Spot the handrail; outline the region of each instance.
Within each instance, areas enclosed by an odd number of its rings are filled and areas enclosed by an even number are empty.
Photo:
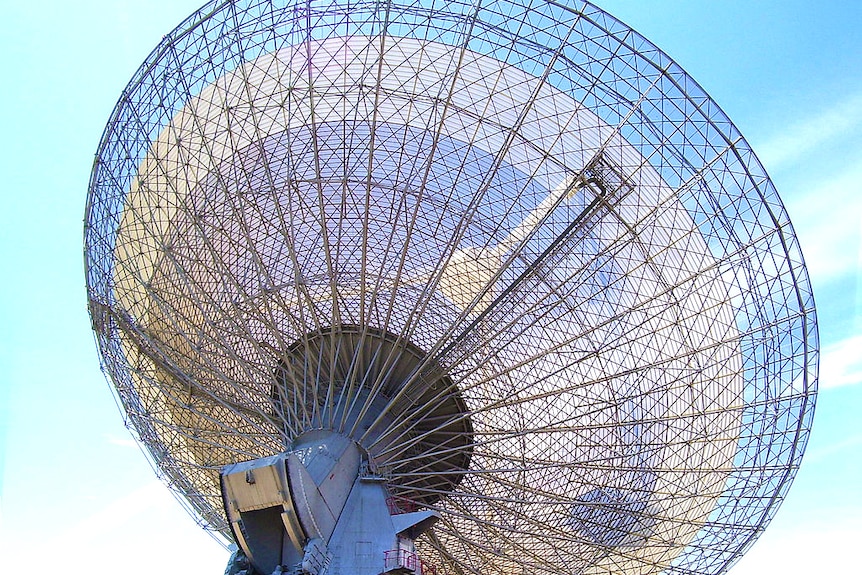
[[[436,575],[436,567],[422,560],[416,552],[411,551],[404,549],[395,549],[384,552],[384,571],[388,571],[400,568],[410,570],[416,575]]]

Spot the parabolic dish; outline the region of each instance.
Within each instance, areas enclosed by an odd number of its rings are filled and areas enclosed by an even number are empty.
[[[709,96],[666,55],[625,25],[586,2],[526,2],[486,3],[210,2],[164,38],[127,86],[105,130],[90,184],[85,235],[89,306],[103,360],[131,424],[162,473],[208,529],[230,540],[219,490],[219,471],[224,465],[281,453],[306,431],[328,429],[356,441],[387,485],[395,506],[435,509],[443,518],[417,544],[424,559],[443,573],[718,573],[730,566],[764,529],[791,483],[808,437],[816,392],[818,346],[814,303],[798,242],[776,191],[748,144]]]

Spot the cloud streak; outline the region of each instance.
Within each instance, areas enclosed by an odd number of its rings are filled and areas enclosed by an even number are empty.
[[[862,153],[860,153],[859,164],[855,164],[828,179],[816,179],[796,184],[796,190],[788,190],[787,207],[801,244],[809,272],[816,282],[824,283],[840,278],[855,277],[862,257]]]
[[[824,348],[821,355],[819,385],[821,389],[826,389],[850,385],[857,385],[862,383],[862,335],[855,335]]]
[[[817,114],[786,127],[782,127],[781,132],[770,139],[759,144],[756,149],[760,158],[766,166],[773,170],[781,169],[794,163],[808,153],[829,145],[836,140],[846,136],[855,135],[862,124],[862,93],[856,93],[842,100]]]
[[[773,176],[778,175],[777,183],[801,243],[807,266],[814,283],[822,285],[840,280],[860,281],[856,276],[862,263],[862,131],[862,91],[835,101],[829,106],[788,126],[779,126],[775,135],[756,146],[758,154]]]

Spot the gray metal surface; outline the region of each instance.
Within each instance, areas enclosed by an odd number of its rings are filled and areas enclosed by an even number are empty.
[[[439,513],[428,510],[405,513],[392,505],[385,478],[369,473],[367,454],[362,454],[355,443],[336,433],[317,430],[301,436],[292,450],[278,455],[227,466],[222,472],[222,494],[235,539],[254,570],[261,575],[280,573],[319,575],[378,575],[386,570],[387,557],[394,556],[391,572],[403,572],[405,562],[397,558],[410,558],[414,563],[418,560],[414,540],[432,527],[440,517]]]

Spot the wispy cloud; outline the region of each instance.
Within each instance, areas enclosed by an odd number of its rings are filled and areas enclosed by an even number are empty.
[[[787,208],[801,242],[803,253],[811,276],[823,283],[839,278],[854,278],[858,272],[862,255],[862,150],[860,150],[857,162],[839,173],[830,175],[819,174],[811,176],[804,181],[798,181],[786,196]]]
[[[857,385],[862,383],[862,335],[856,335],[824,348],[821,356],[819,386],[824,389],[848,385]]]
[[[805,455],[805,464],[810,465],[815,462],[823,461],[825,459],[836,456],[853,459],[862,449],[862,434],[856,434],[834,443],[822,446],[809,447]]]
[[[811,276],[821,286],[837,279],[856,280],[862,258],[862,136],[862,91],[838,99],[789,125],[776,127],[775,134],[755,146],[761,159],[774,177],[796,228]]]
[[[782,127],[779,133],[766,141],[757,144],[758,155],[770,170],[780,169],[787,165],[795,162],[810,152],[846,136],[856,134],[862,123],[862,92],[849,96],[818,112],[811,116],[800,119],[797,123]]]

